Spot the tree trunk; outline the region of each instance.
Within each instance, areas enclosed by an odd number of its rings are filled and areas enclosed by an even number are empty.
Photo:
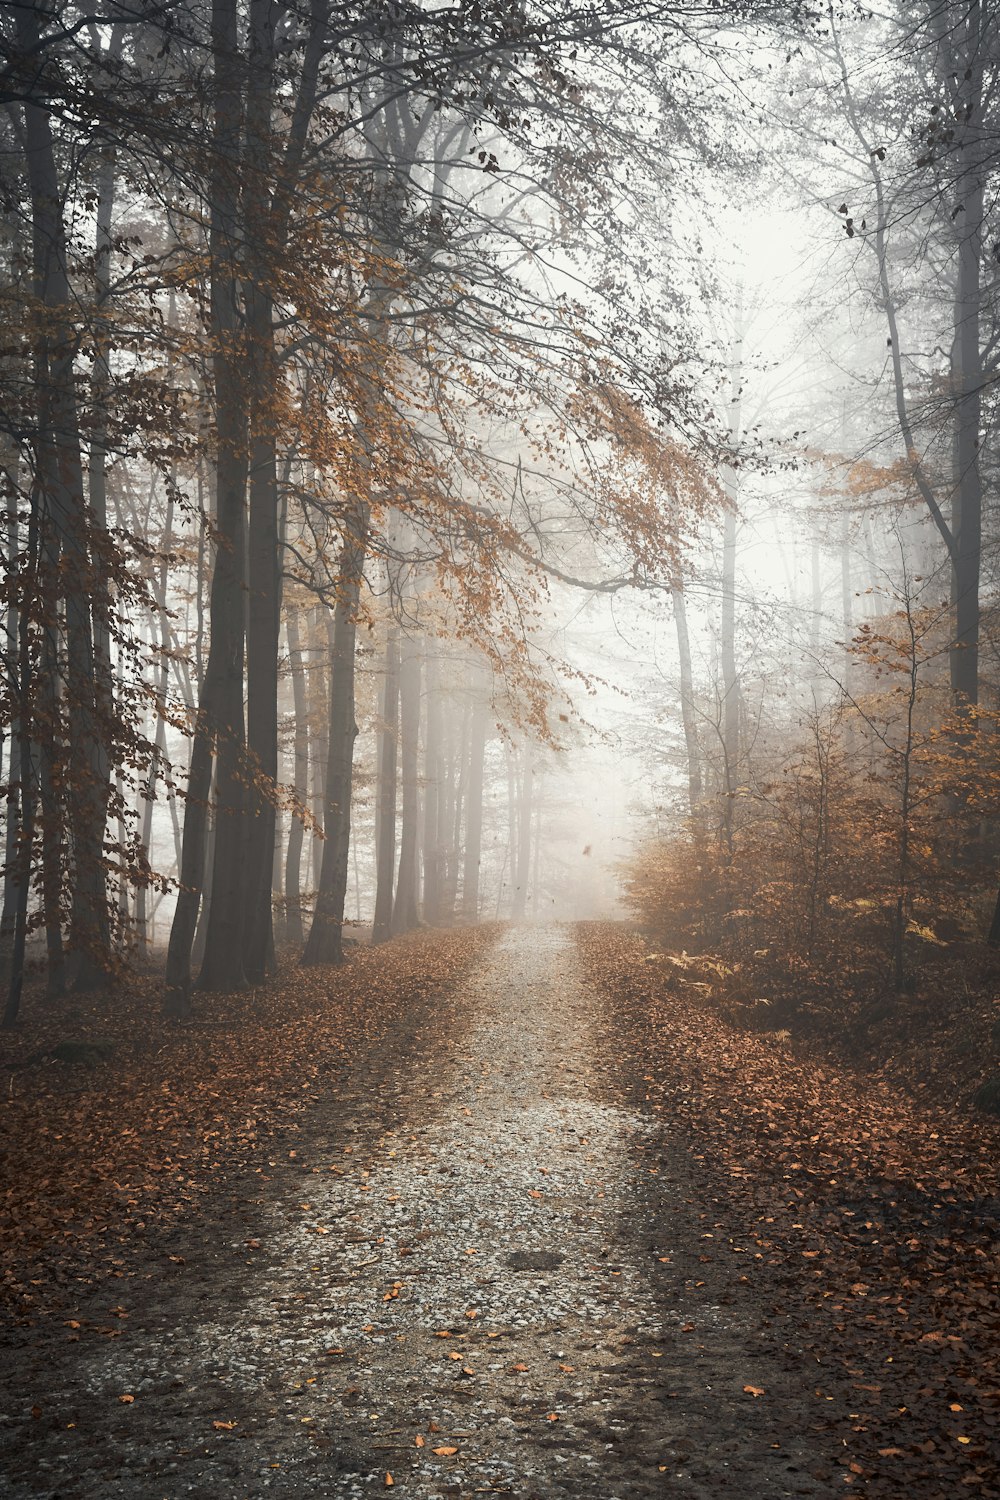
[[[4,669],[8,683],[16,686],[15,706],[12,712],[9,763],[5,804],[3,908],[0,920],[0,960],[4,981],[9,981],[10,976],[8,963],[14,934],[20,884],[19,855],[21,801],[20,780],[20,723],[22,694],[20,684],[19,623],[19,590],[23,585],[28,558],[20,562],[16,480],[18,461],[16,454],[11,456],[7,471],[5,545],[5,570],[10,591],[5,614]],[[31,558],[32,571],[37,567],[37,558]]]
[[[365,501],[356,501],[345,517],[345,536],[338,566],[337,604],[335,615],[329,725],[329,747],[326,782],[325,839],[316,908],[302,959],[303,965],[335,964],[343,961],[343,922],[349,866],[354,743],[359,729],[355,721],[355,665],[356,619],[369,535],[370,505]]]
[[[245,500],[247,469],[247,413],[239,344],[242,313],[236,260],[238,179],[242,117],[236,0],[212,0],[212,42],[216,93],[210,237],[211,289],[210,301],[217,430],[216,479],[216,550],[210,600],[210,645],[192,747],[184,825],[179,893],[168,947],[166,1007],[171,1014],[186,1013],[191,984],[191,954],[205,876],[206,831],[214,749],[216,760],[215,850],[204,960],[199,982],[204,989],[235,990],[243,985],[240,869],[242,864],[245,761],[243,723]]]
[[[309,736],[306,688],[297,610],[292,608],[288,613],[286,625],[294,710],[294,786],[296,795],[304,808],[308,807]],[[304,825],[300,816],[293,816],[290,821],[285,868],[285,927],[287,942],[299,945],[304,939],[301,904],[301,859],[304,837]]]
[[[39,558],[39,497],[37,485],[32,485],[26,553],[20,571],[22,583],[22,603],[17,624],[17,800],[18,843],[14,862],[8,865],[11,938],[10,960],[7,978],[7,991],[2,1024],[4,1028],[12,1027],[17,1021],[22,997],[35,824],[36,794],[31,756],[33,707],[34,703],[30,622],[26,591],[38,583],[37,574]],[[8,921],[6,898],[3,918]]]
[[[426,731],[424,761],[423,916],[428,925],[439,925],[442,921],[444,843],[441,837],[442,826],[441,805],[443,798],[443,721],[438,658],[428,643],[425,678],[426,714]]]
[[[99,569],[91,566],[74,368],[76,337],[74,322],[75,301],[69,279],[69,252],[55,160],[51,117],[46,107],[27,99],[24,104],[25,165],[31,204],[35,293],[45,312],[36,347],[38,388],[37,471],[44,495],[44,525],[54,530],[63,564],[58,572],[66,619],[66,707],[69,749],[65,794],[73,849],[73,936],[83,988],[104,978],[110,970],[110,941],[103,847],[108,784],[105,740],[111,725],[99,722],[90,600],[107,585]],[[33,57],[39,46],[39,12],[27,5],[16,10],[17,39],[22,53]]]
[[[390,619],[387,626],[382,699],[378,749],[376,820],[376,889],[372,941],[379,944],[391,935],[396,842],[397,752],[399,686],[399,631],[395,621]]]
[[[396,888],[392,916],[392,932],[398,934],[412,930],[419,922],[418,899],[418,852],[419,796],[418,761],[421,686],[421,658],[417,640],[412,635],[406,637],[401,653],[400,672],[400,774],[402,786],[402,802],[399,857]]]
[[[720,641],[720,664],[722,680],[722,746],[724,775],[722,821],[727,858],[732,859],[734,838],[735,804],[739,773],[740,684],[736,666],[735,641],[735,580],[737,541],[737,509],[740,480],[735,469],[727,467],[724,478],[727,506],[724,524],[722,596]],[[741,290],[736,313],[733,356],[731,370],[730,437],[734,444],[739,440],[741,426],[741,395],[743,371],[743,301]]]
[[[283,253],[285,214],[278,223],[270,212],[269,191],[277,7],[272,0],[252,0],[250,11],[250,56],[248,75],[244,222],[250,251],[251,283],[247,291],[248,352],[252,395],[248,565],[247,734],[251,769],[244,874],[244,969],[250,983],[260,983],[273,965],[273,873],[276,822],[275,799],[278,776],[278,731],[277,712],[281,582],[275,400],[279,383],[279,365],[275,349],[270,257]]]
[[[679,660],[681,713],[686,752],[689,814],[693,826],[697,827],[701,820],[703,795],[701,759],[695,712],[693,674],[685,598],[682,585],[672,591]]]
[[[522,921],[526,918],[530,866],[534,768],[529,748],[525,743],[518,758],[520,762],[520,775],[515,770],[516,810],[514,833],[512,915],[515,921]]]
[[[96,714],[98,727],[94,745],[95,784],[92,790],[90,814],[94,843],[103,847],[110,791],[110,768],[106,745],[112,737],[115,712],[110,643],[111,598],[109,580],[113,560],[107,526],[107,428],[111,381],[109,357],[110,336],[103,312],[110,294],[111,235],[116,183],[116,152],[105,147],[98,170],[95,239],[95,299],[98,310],[95,329],[95,351],[91,387],[92,404],[88,482],[93,577],[91,595]],[[108,982],[110,970],[106,928],[106,893],[103,872],[100,879],[76,880],[71,918],[71,940],[79,958],[73,989],[81,993],[100,987]],[[120,57],[125,29],[117,23],[111,30],[106,59],[113,63]],[[124,841],[120,836],[120,859],[124,862]]]
[[[334,651],[335,620],[331,620],[318,608],[313,612],[309,656],[308,683],[309,687],[312,757],[311,771],[312,783],[312,812],[316,831],[310,842],[309,878],[311,892],[318,890],[325,844],[324,837],[327,774],[329,758],[329,741],[331,674]]]
[[[469,739],[468,780],[466,792],[466,830],[464,846],[462,912],[465,921],[475,923],[479,917],[479,899],[482,846],[484,764],[487,729],[488,703],[477,699],[474,704]]]

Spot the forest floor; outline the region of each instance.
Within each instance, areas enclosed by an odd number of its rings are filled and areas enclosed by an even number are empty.
[[[411,1496],[711,1500],[868,1493],[887,1499],[1000,1495],[1000,1391],[996,1248],[999,1127],[966,1125],[822,1063],[798,1061],[771,1039],[742,1036],[690,1003],[635,936],[613,926],[559,927],[432,935],[358,955],[343,972],[284,976],[292,1032],[260,1021],[208,1043],[210,1100],[166,1066],[175,1042],[99,1065],[99,1082],[45,1093],[42,1063],[16,1072],[3,1129],[8,1213],[14,1231],[31,1193],[11,1171],[31,1160],[16,1133],[35,1130],[38,1214],[8,1257],[9,1316],[0,1380],[0,1460],[4,1495],[143,1500],[317,1495],[360,1498],[394,1488]],[[90,1206],[61,1251],[59,1178],[81,1180]],[[114,1067],[124,1069],[118,1123],[130,1143],[122,1163],[110,1143]],[[49,1261],[35,1237],[49,1213]]]

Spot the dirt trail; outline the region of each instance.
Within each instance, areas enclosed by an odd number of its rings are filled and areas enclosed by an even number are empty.
[[[6,1495],[67,1497],[369,1496],[391,1487],[421,1498],[503,1494],[521,1497],[771,1497],[831,1494],[832,1471],[812,1449],[794,1334],[767,1327],[760,1289],[701,1259],[699,1203],[681,1153],[652,1178],[650,1161],[667,1162],[657,1124],[623,1104],[598,996],[581,980],[567,930],[522,928],[505,934],[477,980],[451,997],[432,1030],[398,1038],[394,1056],[377,1058],[324,1104],[267,1177],[245,1178],[238,1193],[143,1281],[121,1283],[121,1306],[107,1292],[77,1313],[81,1342],[67,1346],[65,1329],[26,1331],[22,1350],[6,1361]]]

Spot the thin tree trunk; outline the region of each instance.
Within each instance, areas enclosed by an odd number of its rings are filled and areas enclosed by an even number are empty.
[[[678,586],[672,592],[680,671],[681,716],[686,750],[689,812],[693,827],[697,828],[701,822],[703,795],[701,758],[695,712],[693,675],[689,632],[686,611],[686,602],[682,586]]]
[[[22,997],[35,824],[36,794],[31,756],[33,707],[34,703],[30,622],[27,590],[38,585],[39,541],[39,497],[37,485],[32,485],[26,552],[21,569],[21,606],[18,623],[17,670],[18,713],[17,720],[17,747],[18,845],[14,862],[10,867],[14,872],[11,919],[12,936],[6,998],[2,1023],[4,1028],[12,1027],[17,1021]]]
[[[11,459],[6,497],[5,566],[9,592],[5,618],[4,667],[8,683],[17,685],[17,706],[12,714],[9,764],[5,809],[3,908],[0,924],[0,961],[3,965],[3,978],[9,980],[8,962],[15,928],[15,912],[19,898],[18,848],[20,836],[21,793],[19,784],[21,698],[19,660],[19,610],[18,591],[23,582],[24,568],[19,558],[19,542],[16,477],[18,466],[16,456]],[[32,567],[37,567],[37,559],[33,558]]]
[[[309,749],[309,732],[307,698],[297,611],[293,608],[288,612],[286,629],[288,638],[290,670],[292,681],[294,716],[294,791],[305,809],[308,805]],[[301,898],[301,859],[305,829],[301,817],[293,816],[290,823],[286,856],[285,883],[286,936],[289,943],[301,944],[303,937]]]
[[[302,959],[303,965],[335,964],[343,962],[343,923],[349,867],[354,744],[358,731],[355,716],[355,653],[358,604],[369,537],[370,507],[367,501],[356,501],[345,518],[345,536],[339,562],[330,698],[329,741],[326,782],[325,839],[316,908]]]
[[[466,794],[466,832],[464,844],[462,914],[465,921],[475,923],[479,917],[479,901],[482,848],[484,769],[488,706],[486,702],[477,700],[474,704],[469,738],[468,779]]]
[[[418,847],[419,801],[418,756],[421,686],[421,659],[417,640],[412,635],[405,638],[400,660],[400,775],[402,786],[402,801],[399,856],[396,887],[392,916],[392,930],[395,935],[411,930],[418,925]]]
[[[450,783],[450,796],[443,811],[441,843],[452,851],[444,895],[445,906],[449,912],[455,912],[459,872],[459,854],[462,844],[462,827],[467,797],[469,728],[471,711],[467,700],[463,707],[461,734],[452,759],[452,773]]]
[[[334,652],[334,621],[317,609],[313,614],[309,656],[309,677],[312,757],[312,807],[315,829],[310,845],[310,890],[314,892],[319,889],[322,861],[325,848],[324,836],[326,784],[329,756],[330,695],[332,688],[331,675]]]
[[[740,684],[736,666],[735,641],[735,581],[737,538],[738,473],[728,466],[724,478],[727,506],[724,523],[722,598],[720,641],[720,663],[722,679],[722,742],[724,778],[722,820],[727,857],[731,859],[733,854],[735,802],[739,771]],[[741,396],[743,365],[743,303],[741,290],[737,307],[731,373],[730,436],[734,443],[739,440],[741,425]]]
[[[423,912],[425,923],[438,926],[442,921],[443,875],[443,845],[441,837],[442,819],[440,815],[440,806],[443,796],[442,708],[438,659],[429,643],[426,658],[425,686],[426,706],[426,730],[424,762]]]
[[[526,744],[521,747],[520,757],[520,775],[515,774],[515,785],[516,789],[514,830],[512,915],[515,921],[523,921],[526,917],[530,862],[532,809],[534,770],[529,748]]]
[[[378,748],[376,821],[376,893],[373,924],[372,943],[379,943],[391,936],[394,877],[395,871],[399,679],[400,675],[398,626],[391,618],[387,627],[384,666],[384,675]]]

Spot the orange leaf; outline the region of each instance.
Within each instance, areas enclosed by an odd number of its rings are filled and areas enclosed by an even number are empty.
[[[458,1452],[457,1446],[446,1446],[435,1447],[432,1451],[436,1456],[452,1456]]]
[[[763,1388],[755,1386],[751,1384],[748,1384],[743,1387],[744,1392],[750,1394],[755,1398],[762,1396],[765,1393]]]

